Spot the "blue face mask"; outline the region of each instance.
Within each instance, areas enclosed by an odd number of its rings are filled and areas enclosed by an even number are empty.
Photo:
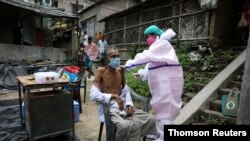
[[[112,67],[113,68],[118,68],[116,67],[120,66],[120,58],[110,58],[109,61],[110,59],[108,66]]]

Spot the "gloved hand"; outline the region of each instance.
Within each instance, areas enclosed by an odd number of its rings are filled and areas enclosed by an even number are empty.
[[[142,75],[138,73],[132,73],[132,75],[133,75],[135,79],[140,80],[142,80]]]

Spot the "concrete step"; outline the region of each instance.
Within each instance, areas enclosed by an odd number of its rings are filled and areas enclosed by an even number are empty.
[[[190,98],[191,99],[197,94],[195,93],[188,92],[184,94],[186,96]]]
[[[184,93],[182,99],[183,101],[187,103],[188,102],[196,95],[196,93],[186,92],[188,93]]]
[[[220,73],[221,72],[206,72],[205,76],[209,78],[214,78],[216,75]]]
[[[234,81],[238,81],[242,82],[243,74],[239,74],[235,76]]]
[[[182,105],[181,108],[183,108],[187,103],[188,102],[182,101]]]
[[[239,52],[237,51],[242,52],[245,48],[246,50],[246,46],[236,46],[232,47],[233,52],[234,51],[236,51]]]
[[[241,89],[241,86],[242,82],[240,81],[236,81],[232,80],[234,81],[230,81],[228,85],[228,88],[232,88],[237,87],[239,89]]]
[[[201,83],[206,83],[210,82],[213,78],[209,78],[204,76],[205,77],[196,77],[196,80]]]
[[[213,100],[209,101],[209,109],[215,111],[222,112],[221,107],[222,109],[222,100],[218,99]]]
[[[208,83],[202,83],[197,82],[193,83],[193,86],[197,93],[203,89],[207,84]]]
[[[222,95],[226,95],[230,93],[232,89],[230,88],[221,88],[217,90],[218,92],[218,99],[221,99],[222,97]]]
[[[228,125],[236,124],[236,117],[233,117],[225,116],[220,112],[207,109],[204,109],[200,111],[200,120],[201,122],[205,122],[207,124],[212,124],[221,125],[230,124]]]
[[[208,125],[206,123],[202,122],[195,122],[190,125]]]
[[[218,65],[219,66],[217,67],[222,69],[226,67],[231,61],[227,63],[222,63]]]

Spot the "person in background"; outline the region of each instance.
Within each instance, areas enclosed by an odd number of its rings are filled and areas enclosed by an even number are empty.
[[[110,112],[111,120],[115,125],[117,129],[116,136],[116,141],[140,141],[140,137],[150,134],[156,134],[155,120],[154,116],[150,114],[140,110],[134,109],[132,99],[127,85],[125,81],[124,70],[120,66],[120,59],[118,50],[115,48],[109,48],[107,51],[107,57],[108,63],[105,67],[100,67],[97,69],[93,86],[91,87],[90,98],[91,100],[100,102],[99,109],[98,114],[99,112],[99,117],[102,122],[104,122],[104,114],[103,107],[102,103],[107,103],[110,107]]]
[[[94,58],[95,59],[97,58],[99,54],[99,50],[95,43],[93,42],[92,41],[92,37],[88,37],[88,44],[84,47],[84,51],[86,55],[84,56],[85,60],[84,58],[85,61],[84,62],[85,66],[89,73],[89,78],[90,78],[92,74],[94,77],[94,73],[92,69],[93,65]]]
[[[133,75],[138,79],[143,80],[148,80],[150,90],[152,97],[150,104],[155,112],[156,120],[157,131],[160,136],[157,141],[164,141],[164,125],[174,124],[177,116],[179,115],[182,104],[182,100],[181,98],[183,89],[183,85],[184,81],[182,67],[180,66],[178,58],[173,47],[170,43],[169,40],[177,34],[171,29],[169,29],[164,32],[158,27],[154,25],[148,27],[144,32],[145,35],[148,35],[147,42],[149,46],[149,49],[145,50],[141,53],[138,53],[133,60],[128,60],[125,65],[125,68],[128,70],[133,67],[141,65],[146,63],[145,69],[141,69]]]
[[[86,31],[83,31],[80,38],[80,43],[82,43],[85,47],[88,43],[88,36]]]
[[[105,64],[105,59],[106,53],[105,55],[106,50],[108,47],[107,40],[106,42],[105,38],[103,33],[100,37],[101,38],[98,42],[97,46],[99,47],[99,53],[100,51],[99,56],[101,63],[101,65],[104,66]]]

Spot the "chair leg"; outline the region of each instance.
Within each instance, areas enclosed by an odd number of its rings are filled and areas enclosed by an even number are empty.
[[[85,104],[86,96],[86,91],[87,85],[87,81],[88,80],[84,79],[84,85],[85,83],[84,88],[84,102]]]
[[[146,136],[144,136],[143,139],[143,141],[146,141]]]
[[[79,93],[77,97],[78,97],[79,106],[79,110],[81,114],[82,113],[82,109],[81,100],[81,94]]]
[[[98,140],[99,141],[101,141],[102,133],[104,122],[101,122],[100,125],[99,133]]]

